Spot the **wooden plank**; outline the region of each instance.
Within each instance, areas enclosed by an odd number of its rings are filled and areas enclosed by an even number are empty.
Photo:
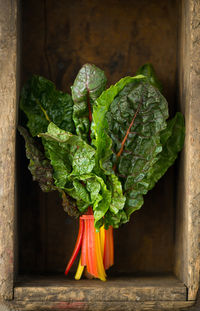
[[[176,261],[175,268],[177,276],[185,283],[188,288],[188,300],[195,300],[199,285],[200,251],[199,243],[200,237],[200,185],[199,181],[200,171],[200,111],[199,107],[200,89],[200,1],[194,0],[183,0],[181,10],[181,28],[180,32],[181,38],[180,45],[179,84],[180,92],[179,96],[181,109],[185,115],[186,127],[186,132],[185,147],[182,155],[180,180],[178,204],[177,231]]]
[[[11,299],[13,294],[14,261],[14,222],[15,190],[15,144],[16,122],[16,104],[17,84],[16,80],[17,70],[17,0],[0,0],[0,82],[0,103],[1,107],[0,120],[0,200],[0,296],[5,299]]]
[[[44,311],[51,310],[56,311],[65,310],[72,311],[76,310],[85,311],[120,311],[124,310],[129,311],[142,311],[146,310],[150,311],[155,310],[160,311],[171,310],[176,311],[180,310],[183,311],[183,308],[188,308],[194,305],[195,301],[151,301],[141,302],[113,301],[91,302],[75,302],[77,301],[65,302],[62,301],[58,302],[50,302],[45,300],[41,301],[16,301],[14,300],[9,306],[12,311],[12,309],[22,311],[24,310],[29,311]]]
[[[134,277],[108,279],[107,282],[102,282],[98,280],[82,280],[78,281],[66,279],[56,279],[54,278],[50,279],[40,278],[34,281],[26,281],[17,283],[14,289],[14,296],[15,300],[21,300],[32,301],[43,300],[45,296],[45,301],[77,301],[75,302],[86,301],[98,302],[107,301],[155,301],[159,300],[178,301],[186,301],[186,288],[183,283],[182,283],[172,276],[166,276],[164,277],[140,277],[132,278]]]

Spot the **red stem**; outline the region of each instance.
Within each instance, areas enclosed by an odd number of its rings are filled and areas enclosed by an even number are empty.
[[[79,230],[77,239],[73,253],[69,261],[65,271],[65,275],[67,275],[77,256],[81,246],[83,236],[84,228],[84,222],[83,220],[79,218]]]
[[[88,93],[87,101],[89,113],[89,120],[91,124],[92,121],[92,111],[90,101],[89,95]]]
[[[82,243],[81,256],[81,264],[82,266],[86,266],[87,264],[87,256],[86,241],[86,227],[85,222],[83,219],[84,225],[84,230]]]

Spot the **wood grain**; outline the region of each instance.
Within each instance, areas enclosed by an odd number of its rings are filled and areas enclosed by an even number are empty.
[[[0,296],[6,299],[11,299],[13,294],[14,262],[14,226],[15,204],[15,144],[17,100],[16,93],[17,95],[17,1],[0,0],[0,82],[0,103],[1,107],[0,120],[0,200]]]
[[[195,300],[199,284],[200,254],[199,240],[200,242],[200,185],[199,181],[200,171],[200,111],[199,107],[200,83],[200,2],[195,0],[188,1],[182,1],[181,14],[181,27],[180,32],[181,36],[179,52],[180,63],[179,68],[180,106],[182,111],[185,115],[186,131],[185,147],[183,152],[180,170],[180,182],[179,189],[177,226],[177,235],[176,254],[175,269],[178,276],[188,287],[188,300]]]
[[[134,302],[109,301],[95,302],[78,302],[74,301],[70,302],[49,302],[44,300],[42,301],[15,301],[8,305],[11,311],[13,307],[17,311],[24,311],[22,310],[31,311],[45,311],[49,310],[58,311],[64,310],[71,311],[95,311],[125,311],[123,310],[130,311],[147,311],[145,310],[151,311],[155,310],[160,311],[165,311],[169,310],[178,311],[188,310],[188,308],[194,305],[194,301],[156,301]]]
[[[107,282],[103,282],[98,280],[80,280],[79,282],[72,280],[61,278],[42,278],[40,277],[34,281],[30,279],[19,282],[15,285],[14,294],[15,300],[25,300],[29,301],[38,300],[43,300],[45,296],[45,301],[74,301],[78,302],[83,301],[99,302],[104,301],[154,301],[160,300],[177,301],[186,301],[186,288],[183,283],[182,283],[172,276],[167,276],[159,277],[139,277],[135,278],[131,277],[113,278],[107,280]]]

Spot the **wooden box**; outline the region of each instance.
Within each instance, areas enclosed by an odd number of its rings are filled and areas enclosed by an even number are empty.
[[[199,242],[200,188],[199,184],[200,166],[200,111],[199,106],[200,84],[200,2],[196,0],[150,0],[131,0],[127,1],[117,0],[98,1],[80,0],[73,1],[65,0],[24,0],[20,2],[16,0],[0,0],[0,100],[1,106],[0,125],[0,295],[2,303],[18,310],[172,310],[190,307],[195,301],[199,283],[199,271],[200,249]],[[180,109],[184,113],[186,124],[186,136],[184,149],[175,165],[147,196],[141,210],[133,214],[130,223],[115,231],[115,266],[110,270],[107,283],[96,280],[73,281],[72,275],[68,278],[63,277],[63,271],[72,251],[77,231],[77,222],[69,218],[62,209],[59,197],[55,193],[44,194],[32,180],[27,168],[27,161],[25,157],[23,141],[16,132],[16,124],[23,121],[23,116],[18,112],[19,94],[22,85],[31,74],[40,74],[54,81],[58,88],[68,91],[80,67],[87,62],[93,63],[105,70],[109,83],[114,83],[124,76],[133,75],[139,66],[147,62],[152,62],[164,87],[164,93],[169,103],[170,116]]]

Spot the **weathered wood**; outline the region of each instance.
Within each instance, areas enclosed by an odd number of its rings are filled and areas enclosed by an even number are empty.
[[[78,282],[74,280],[50,278],[38,278],[36,281],[32,280],[17,283],[14,289],[14,296],[15,300],[21,300],[32,301],[43,300],[45,296],[45,301],[74,301],[78,302],[83,301],[99,302],[104,301],[155,301],[159,300],[178,301],[186,301],[186,288],[183,283],[182,283],[172,276],[166,276],[162,277],[142,277],[132,278],[134,277],[108,279],[106,283],[98,280],[81,280]]]
[[[54,302],[56,301],[49,302],[44,300],[42,301],[15,301],[9,305],[10,309],[14,308],[14,310],[23,311],[45,311],[49,310],[58,311],[62,310],[73,311],[77,310],[84,311],[122,311],[144,311],[146,310],[151,311],[155,310],[160,311],[167,311],[171,310],[176,311],[181,311],[186,308],[188,308],[194,305],[194,301],[149,301],[141,302],[113,301],[91,302],[79,302],[75,301],[67,302],[60,301]]]
[[[177,237],[176,256],[176,265],[175,269],[178,276],[188,287],[188,300],[194,300],[199,286],[200,252],[199,242],[200,238],[200,184],[199,180],[200,172],[200,110],[199,106],[200,88],[200,1],[196,0],[183,0],[181,10],[181,40],[180,44],[179,89],[180,105],[182,110],[185,114],[186,128],[186,135],[185,146],[182,158],[180,179],[178,206]]]
[[[0,103],[1,107],[0,120],[0,296],[6,299],[11,299],[13,294],[14,261],[14,222],[15,190],[15,143],[16,121],[16,102],[17,86],[16,82],[17,74],[17,1],[13,0],[0,0]]]

